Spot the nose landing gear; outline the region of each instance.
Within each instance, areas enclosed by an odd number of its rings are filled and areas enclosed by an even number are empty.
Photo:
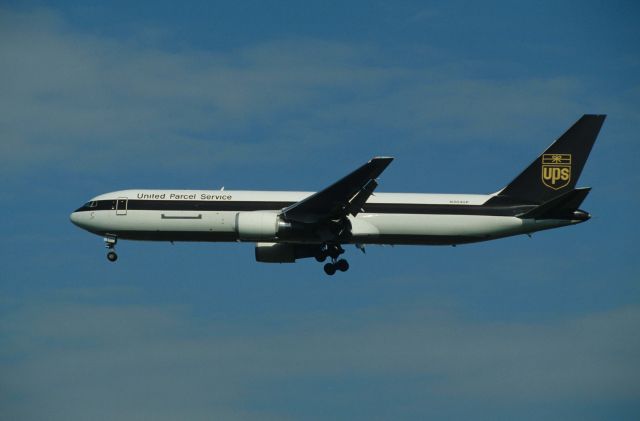
[[[110,262],[114,262],[116,261],[118,257],[115,251],[115,246],[117,242],[117,237],[113,236],[106,236],[105,238],[104,236],[105,247],[109,250],[107,254],[107,258]]]

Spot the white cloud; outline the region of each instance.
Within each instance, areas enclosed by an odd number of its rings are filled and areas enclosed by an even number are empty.
[[[22,166],[59,160],[78,166],[77,158],[101,157],[102,163],[124,156],[169,156],[183,163],[205,159],[215,162],[235,156],[245,160],[260,159],[268,152],[276,152],[275,157],[285,158],[287,148],[299,142],[307,148],[311,146],[304,131],[295,131],[282,140],[279,125],[291,127],[291,120],[282,123],[284,113],[305,113],[306,108],[323,105],[329,89],[355,90],[358,86],[373,85],[384,80],[389,72],[363,66],[353,59],[360,54],[356,49],[342,45],[312,41],[266,43],[227,54],[201,51],[169,52],[131,42],[111,40],[74,32],[49,13],[17,14],[4,11],[1,51],[9,65],[0,68],[3,96],[0,108],[5,135],[1,154],[4,166]]]
[[[347,142],[367,146],[371,130],[393,130],[402,134],[400,141],[464,141],[471,136],[513,139],[513,131],[525,121],[562,118],[578,107],[573,99],[578,82],[567,78],[520,80],[509,83],[470,78],[470,72],[446,63],[435,63],[429,68],[390,66],[381,57],[384,53],[365,46],[313,40],[291,40],[269,41],[228,52],[187,50],[169,51],[142,38],[125,40],[105,38],[76,31],[51,11],[15,13],[4,9],[0,28],[0,48],[4,63],[0,70],[0,124],[4,128],[0,147],[0,164],[6,170],[22,170],[41,164],[71,168],[93,168],[97,156],[105,169],[112,164],[138,166],[147,160],[156,165],[184,166],[225,161],[280,160],[322,151]]]
[[[281,386],[363,378],[383,382],[396,377],[422,379],[423,388],[411,391],[422,401],[444,400],[463,401],[478,410],[490,411],[533,405],[585,405],[596,400],[602,403],[637,401],[640,342],[634,332],[640,320],[640,308],[631,307],[550,323],[497,323],[463,320],[451,312],[408,308],[400,312],[380,311],[363,313],[307,315],[305,319],[280,314],[279,323],[249,324],[219,320],[197,320],[182,309],[140,305],[80,304],[68,300],[39,303],[21,309],[4,319],[0,331],[3,340],[1,388],[7,391],[0,402],[5,418],[12,419],[71,419],[210,419],[217,416],[232,419],[286,418],[288,409],[270,406],[252,411],[251,401],[283,401]],[[344,398],[358,400],[353,389],[326,401],[328,409]]]

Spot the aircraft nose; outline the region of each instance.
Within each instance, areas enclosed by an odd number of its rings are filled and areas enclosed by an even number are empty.
[[[70,221],[75,225],[80,227],[82,226],[81,224],[79,212],[72,212],[70,215]]]

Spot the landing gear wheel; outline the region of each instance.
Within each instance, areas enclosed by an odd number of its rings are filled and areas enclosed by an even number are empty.
[[[316,261],[320,262],[324,262],[326,260],[327,256],[326,254],[322,253],[319,254],[315,256]]]
[[[114,262],[116,261],[118,257],[116,253],[113,251],[109,251],[107,254],[107,258],[110,262]]]
[[[348,261],[344,259],[340,259],[335,263],[335,267],[339,270],[343,272],[345,272],[349,269],[349,265]]]
[[[331,263],[328,263],[324,265],[324,270],[327,275],[334,275],[336,271],[336,267],[335,265]]]

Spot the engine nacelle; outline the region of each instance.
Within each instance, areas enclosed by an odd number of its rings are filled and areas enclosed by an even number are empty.
[[[255,251],[255,257],[257,262],[274,263],[293,263],[298,259],[313,257],[318,255],[320,251],[320,244],[303,244],[281,243],[262,243],[260,242],[256,244]]]
[[[275,238],[278,231],[278,225],[280,221],[277,212],[261,211],[253,211],[249,212],[240,212],[236,214],[236,229],[238,237],[241,241],[249,241],[270,240]]]
[[[274,263],[294,263],[296,259],[296,248],[293,244],[279,243],[257,243],[255,249],[255,257],[257,262]]]

